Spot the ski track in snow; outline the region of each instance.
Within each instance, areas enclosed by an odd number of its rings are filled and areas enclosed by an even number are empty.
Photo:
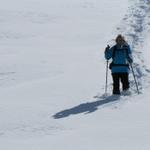
[[[150,67],[146,66],[146,64],[143,57],[143,49],[145,38],[149,36],[150,28],[150,0],[137,0],[131,3],[133,3],[130,8],[129,6],[128,12],[123,18],[121,22],[116,28],[114,32],[116,33],[116,35],[121,33],[121,34],[125,35],[126,38],[130,45],[132,50],[133,50],[133,58],[134,60],[133,67],[138,85],[140,93],[142,93],[144,89],[148,88],[150,84]],[[137,91],[135,85],[135,81],[134,81],[132,72],[131,70],[130,77],[131,79],[130,84],[132,93],[137,93]],[[110,84],[109,86],[110,90],[112,88],[112,84]],[[102,95],[99,92],[98,96]]]
[[[134,71],[138,85],[140,93],[142,93],[144,89],[149,88],[150,82],[150,67],[146,66],[146,64],[143,57],[143,47],[145,39],[145,37],[147,37],[149,36],[150,28],[150,0],[137,0],[131,3],[134,3],[128,8],[128,12],[123,18],[120,24],[116,27],[115,31],[114,31],[116,35],[121,33],[122,34],[125,36],[130,45],[132,50],[133,50],[133,57],[134,61],[133,66]],[[132,94],[130,97],[135,96],[137,96],[137,90],[135,84],[135,83],[132,72],[131,70],[130,77],[130,86]],[[101,99],[101,93],[98,93],[96,97],[100,97],[96,99]],[[129,97],[127,98],[124,97],[119,99],[125,100],[130,99]],[[112,84],[109,84],[109,87],[112,91]],[[115,105],[119,103],[117,101],[113,103],[115,104]],[[111,103],[110,106],[112,106]]]
[[[133,67],[135,72],[139,87],[140,91],[141,91],[146,88],[149,87],[150,81],[149,79],[150,75],[150,68],[145,64],[144,59],[142,56],[143,52],[143,47],[145,39],[148,35],[150,30],[150,0],[138,0],[132,3],[134,4],[129,8],[129,12],[130,13],[126,14],[121,23],[120,26],[117,27],[117,32],[122,33],[126,36],[130,44],[131,42],[131,47],[133,51],[134,62]],[[134,92],[136,92],[135,83],[133,79],[132,79],[131,83],[131,87],[132,91],[134,88]]]

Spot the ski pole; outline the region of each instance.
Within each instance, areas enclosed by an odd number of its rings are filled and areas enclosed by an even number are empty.
[[[106,77],[105,90],[105,94],[107,94],[107,88],[108,76],[108,59],[106,62]]]
[[[134,79],[137,91],[138,95],[139,93],[140,95],[138,85],[136,80],[134,70],[132,64],[130,62],[130,64],[132,71],[132,72]]]

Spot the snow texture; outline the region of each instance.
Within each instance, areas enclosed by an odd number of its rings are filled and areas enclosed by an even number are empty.
[[[100,150],[150,150],[150,134],[149,130],[150,126],[150,103],[149,99],[150,81],[150,69],[149,65],[150,61],[150,54],[149,50],[150,44],[150,0],[117,0],[113,1],[107,0],[43,0],[7,0],[1,1],[0,10],[0,107],[0,146],[2,150]],[[104,50],[107,45],[113,45],[115,37],[120,33],[124,35],[133,50],[133,55],[134,61],[133,66],[140,93],[138,95],[132,72],[130,72],[130,95],[112,96],[112,85],[111,72],[109,72],[108,81],[108,93],[104,94],[105,88],[105,83],[106,63],[104,57]]]

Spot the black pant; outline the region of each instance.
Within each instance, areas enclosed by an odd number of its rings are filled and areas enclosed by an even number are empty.
[[[129,88],[129,84],[128,73],[112,73],[113,83],[113,94],[120,94],[120,80],[122,84],[122,90],[128,90]]]

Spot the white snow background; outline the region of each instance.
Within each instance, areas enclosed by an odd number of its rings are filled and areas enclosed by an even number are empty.
[[[149,93],[150,87],[150,51],[150,0],[54,0],[7,0],[1,1],[0,10],[0,149],[3,150],[150,150],[150,95]],[[108,43],[112,45],[116,36],[120,33],[124,35],[131,46],[133,53],[134,63],[133,65],[137,81],[139,86],[140,94],[137,94],[132,72],[130,74],[131,92],[131,96],[122,96],[118,98],[110,96],[104,97],[106,62],[104,58],[104,50]],[[108,85],[108,92],[111,96],[112,85],[111,74],[109,70]],[[99,98],[94,98],[97,94]]]

